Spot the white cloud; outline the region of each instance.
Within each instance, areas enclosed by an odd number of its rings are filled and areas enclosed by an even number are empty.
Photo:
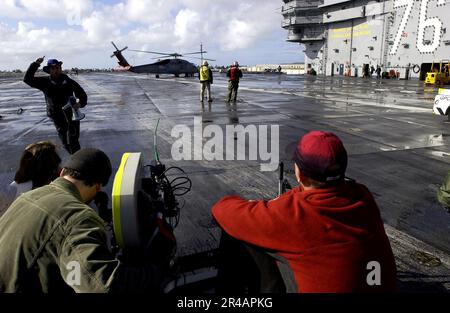
[[[127,0],[125,4],[124,9],[125,16],[129,21],[142,23],[143,24],[150,24],[158,22],[164,21],[171,18],[171,10],[178,5],[179,1],[175,0]]]
[[[244,21],[233,19],[228,25],[226,34],[222,39],[222,47],[225,51],[229,51],[247,47],[248,46],[253,43],[256,38],[256,30],[252,28],[250,24]]]
[[[69,25],[81,25],[83,18],[88,15],[93,9],[93,3],[89,0],[79,0],[75,1],[71,0],[63,0],[65,11],[66,20]]]
[[[86,42],[84,34],[81,32],[69,29],[63,30],[51,30],[46,27],[37,27],[31,23],[27,22],[18,22],[17,27],[10,27],[4,24],[0,24],[0,35],[2,39],[0,46],[0,53],[3,57],[0,61],[0,69],[7,69],[26,68],[29,63],[42,56],[46,56],[47,60],[49,58],[69,59],[78,54],[87,53],[93,50],[91,45]]]
[[[198,12],[187,9],[179,11],[176,17],[175,21],[174,34],[177,39],[176,45],[181,47],[182,46],[192,42],[200,42],[203,34],[207,28],[208,23]]]
[[[178,17],[182,14],[184,24],[186,29],[184,35],[195,39],[203,37],[203,41],[213,41],[217,43],[220,50],[225,51],[237,50],[247,48],[262,40],[266,39],[271,36],[273,29],[280,27],[281,15],[276,9],[280,5],[272,0],[249,0],[244,2],[235,0],[217,0],[208,2],[206,6],[204,1],[188,0],[182,0],[183,5],[189,8],[189,10],[180,11]],[[189,42],[189,40],[184,40],[184,42]]]
[[[87,18],[82,21],[82,28],[86,31],[87,35],[87,39],[93,44],[100,44],[103,42],[108,41],[109,38],[116,37],[120,35],[120,25],[117,25],[114,20],[105,15],[104,13],[95,11]]]
[[[55,18],[59,18],[64,10],[62,1],[54,0],[47,0],[43,1],[41,0],[20,0],[19,2],[30,15],[40,17]]]
[[[40,55],[60,55],[64,58],[82,60],[81,66],[92,66],[96,64],[114,66],[114,62],[108,58],[113,48],[108,41],[114,40],[118,45],[138,49],[168,52],[187,52],[197,50],[201,41],[209,52],[208,56],[224,63],[230,62],[242,52],[242,55],[253,55],[247,50],[266,42],[279,41],[274,47],[284,42],[284,32],[281,28],[281,15],[276,9],[281,5],[275,0],[216,0],[212,1],[200,0],[127,0],[114,4],[104,4],[99,1],[83,0],[76,1],[66,0],[0,0],[0,16],[8,16],[8,23],[0,24],[0,68],[26,67],[28,63]],[[125,56],[131,59],[139,59],[139,62],[149,61],[152,56],[147,54],[137,54],[126,51]],[[90,56],[105,55],[104,59],[93,61]],[[256,49],[254,53],[263,53]],[[47,26],[45,20],[50,21]]]
[[[8,18],[19,19],[30,18],[46,18],[52,20],[81,20],[82,17],[87,15],[92,11],[94,6],[92,0],[44,0],[46,1],[38,0],[0,0],[0,16],[7,16]]]
[[[173,32],[173,25],[170,23],[159,23],[144,27],[140,27],[132,30],[123,38],[129,46],[137,48],[140,50],[155,50],[155,46],[168,46],[172,47],[172,43],[169,38]]]
[[[18,5],[16,0],[0,0],[0,8],[1,8],[0,12],[0,16],[4,16],[12,18],[22,18],[26,16],[26,14]]]

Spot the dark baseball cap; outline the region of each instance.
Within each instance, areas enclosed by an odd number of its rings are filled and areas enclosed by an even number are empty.
[[[71,156],[69,160],[64,163],[63,168],[70,169],[76,171],[81,175],[83,180],[87,180],[92,182],[96,182],[100,183],[104,186],[107,184],[112,173],[112,169],[110,161],[107,155],[102,151],[97,149],[91,148],[86,148],[78,151]]]
[[[299,167],[304,175],[319,182],[330,182],[337,181],[344,178],[347,165],[347,153],[341,140],[334,133],[319,131],[311,131],[303,136],[300,140],[295,151],[293,159]]]
[[[49,68],[52,66],[60,66],[64,63],[61,61],[56,60],[58,59],[49,59],[47,62],[47,66],[44,66],[43,69],[44,72],[49,73]]]

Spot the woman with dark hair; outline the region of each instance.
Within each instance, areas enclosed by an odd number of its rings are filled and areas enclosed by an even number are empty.
[[[61,159],[56,150],[56,146],[52,143],[48,141],[40,141],[27,146],[21,156],[19,168],[15,174],[14,181],[10,184],[5,197],[4,203],[0,203],[1,208],[6,209],[17,197],[26,192],[48,184],[59,176]]]
[[[14,180],[18,185],[29,182],[32,184],[32,189],[40,187],[49,183],[58,177],[61,160],[56,151],[56,146],[52,143],[48,141],[41,141],[27,146],[21,157],[20,166],[17,172],[16,172]]]

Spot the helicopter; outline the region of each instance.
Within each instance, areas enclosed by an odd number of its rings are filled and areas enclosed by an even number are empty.
[[[167,53],[129,49],[129,51],[159,55],[162,57],[170,57],[170,58],[156,61],[158,62],[149,64],[134,66],[130,65],[123,55],[122,52],[128,49],[127,45],[124,49],[119,49],[112,40],[111,43],[114,47],[116,49],[111,56],[111,58],[116,57],[120,66],[119,70],[137,73],[155,74],[158,79],[160,74],[173,74],[176,78],[183,74],[187,77],[192,77],[198,72],[198,68],[195,64],[179,58],[188,55],[196,55],[200,54],[202,58],[198,58],[203,62],[203,60],[214,61],[216,60],[203,58],[203,54],[208,53],[203,50],[203,45],[201,44],[199,52],[194,52],[182,54],[176,53]],[[188,57],[192,59],[197,57]]]

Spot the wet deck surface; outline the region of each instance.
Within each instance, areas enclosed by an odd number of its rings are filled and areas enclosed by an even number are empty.
[[[225,194],[237,194],[253,199],[275,197],[277,190],[277,172],[260,172],[260,161],[172,161],[171,148],[176,138],[170,137],[174,125],[185,124],[193,129],[194,117],[200,117],[204,125],[280,125],[280,158],[285,162],[286,173],[291,182],[295,182],[290,157],[293,143],[310,130],[334,131],[343,141],[349,154],[349,164],[347,175],[368,186],[374,194],[390,233],[405,289],[441,291],[450,288],[448,256],[450,252],[450,216],[437,204],[436,191],[450,167],[450,125],[445,118],[431,114],[436,89],[426,89],[417,81],[383,81],[348,78],[314,78],[280,75],[248,75],[242,80],[237,105],[229,105],[224,101],[227,91],[224,76],[216,74],[212,89],[214,100],[211,106],[199,103],[199,85],[196,79],[166,77],[158,80],[150,76],[123,73],[117,74],[92,73],[74,77],[85,89],[89,97],[89,104],[83,111],[88,116],[81,124],[81,147],[98,147],[110,156],[114,169],[118,168],[123,152],[143,152],[148,163],[153,155],[153,134],[157,120],[161,119],[158,135],[158,145],[162,163],[183,167],[193,181],[192,193],[185,197],[186,205],[182,212],[180,226],[176,229],[181,255],[216,248],[219,233],[210,216],[210,207]],[[0,184],[7,184],[11,181],[22,150],[28,143],[49,139],[60,144],[53,124],[45,115],[44,97],[39,91],[29,88],[18,77],[0,78],[0,156]],[[434,248],[441,252],[441,265],[420,265],[415,254],[419,249],[436,254]],[[25,109],[21,115],[15,114],[18,108]],[[69,155],[60,149],[64,160]],[[112,185],[111,181],[107,188],[109,193]]]

